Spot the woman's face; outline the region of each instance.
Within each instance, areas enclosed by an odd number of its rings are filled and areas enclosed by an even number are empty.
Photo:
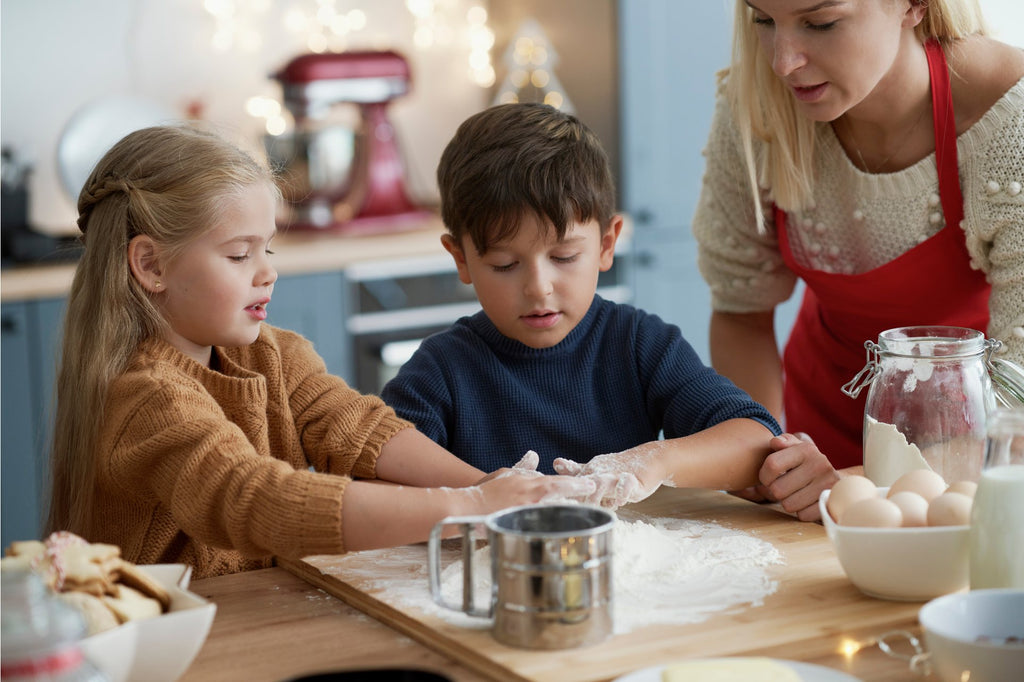
[[[901,65],[901,45],[912,33],[922,11],[912,7],[910,0],[745,0],[751,10],[761,50],[775,73],[791,91],[798,107],[808,118],[818,121],[834,120],[873,95],[898,88]]]

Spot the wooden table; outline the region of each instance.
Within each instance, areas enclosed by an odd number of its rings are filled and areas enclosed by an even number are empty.
[[[209,635],[201,651],[180,682],[278,682],[302,675],[320,672],[386,667],[416,668],[445,674],[455,682],[475,682],[482,679],[479,675],[365,615],[281,568],[260,570],[194,581],[189,590],[217,604],[217,612]]]
[[[920,637],[916,616],[921,604],[881,601],[860,594],[844,577],[821,525],[800,523],[773,509],[710,491],[680,491],[665,489],[643,504],[655,512],[670,507],[767,538],[789,559],[778,596],[738,614],[714,616],[706,623],[683,627],[660,643],[655,636],[619,635],[602,647],[551,654],[504,649],[480,632],[466,634],[404,614],[394,614],[365,591],[338,588],[336,579],[318,572],[316,557],[300,562],[282,562],[285,567],[196,581],[190,589],[218,604],[218,611],[207,643],[183,679],[187,682],[210,680],[285,680],[291,676],[318,671],[374,667],[413,667],[441,672],[457,682],[491,679],[559,679],[558,661],[576,662],[573,675],[580,678],[579,660],[605,657],[621,667],[621,657],[611,658],[616,646],[636,647],[636,669],[707,651],[712,655],[769,656],[825,666],[871,682],[934,680],[910,672],[907,662],[882,653],[874,640],[887,631],[902,630]],[[395,630],[349,606],[327,592],[355,603]],[[613,670],[586,679],[611,680],[622,672]],[[913,653],[904,641],[896,640],[899,653]],[[787,590],[800,592],[797,600],[787,594]]]

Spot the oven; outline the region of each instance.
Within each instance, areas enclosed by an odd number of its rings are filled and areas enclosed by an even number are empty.
[[[346,327],[351,343],[351,363],[354,385],[360,392],[378,394],[427,336],[445,329],[461,317],[471,315],[480,310],[473,288],[459,280],[453,259],[446,253],[427,257],[416,257],[357,263],[346,269],[350,299]],[[630,257],[628,240],[620,239],[614,264],[607,272],[600,273],[597,292],[604,298],[619,302],[631,302],[632,288],[629,277]]]

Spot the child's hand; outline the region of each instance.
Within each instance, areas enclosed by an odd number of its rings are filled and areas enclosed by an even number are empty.
[[[503,468],[483,480],[476,488],[483,496],[484,514],[510,507],[545,502],[553,502],[568,500],[577,501],[593,497],[597,484],[591,479],[566,476],[551,476],[542,474],[536,471],[536,461],[532,468],[526,467]]]
[[[512,474],[519,474],[529,476],[541,476],[545,475],[537,471],[537,467],[539,463],[539,456],[535,451],[529,450],[512,468],[504,467],[495,471],[481,479],[476,483],[478,485],[503,475]]]
[[[561,458],[554,459],[553,466],[556,472],[560,474],[593,480],[595,484],[595,492],[583,501],[613,509],[629,503],[637,502],[646,498],[658,488],[662,481],[656,477],[648,477],[647,481],[642,481],[639,476],[643,476],[646,460],[638,460],[631,451],[600,455],[584,464]]]
[[[815,521],[821,519],[817,502],[821,492],[832,487],[839,477],[827,458],[806,435],[783,434],[772,439],[768,445],[775,451],[767,457],[759,472],[760,485],[755,490],[766,498],[779,502],[783,509],[804,521]],[[752,499],[753,491],[747,491],[741,497]]]

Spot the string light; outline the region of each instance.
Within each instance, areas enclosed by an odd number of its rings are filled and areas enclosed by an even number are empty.
[[[483,88],[491,88],[496,79],[490,52],[495,42],[494,32],[487,26],[488,14],[480,0],[404,0],[404,4],[413,19],[412,42],[417,49],[464,51],[467,77],[471,83]],[[314,53],[339,52],[346,50],[360,31],[364,31],[370,22],[367,11],[353,6],[354,0],[298,0],[283,11],[279,24],[307,50]],[[218,52],[237,51],[251,53],[263,47],[263,37],[259,27],[265,24],[274,0],[201,0],[204,10],[212,17],[214,25],[211,45]],[[247,100],[246,109],[251,116],[265,119],[267,132],[273,135],[282,134],[287,128],[287,121],[281,113],[279,101],[276,112],[272,112],[265,106],[270,97],[256,96]],[[372,4],[360,3],[371,8]]]
[[[490,51],[494,43],[494,34],[487,25],[487,10],[481,5],[474,2],[467,7],[464,0],[405,0],[405,4],[414,21],[413,42],[418,49],[444,49],[459,50],[468,48],[467,73],[470,81],[481,87],[489,87],[495,83],[495,73],[491,60]]]
[[[571,113],[573,108],[555,72],[558,60],[557,55],[540,26],[535,20],[528,19],[522,25],[506,51],[504,59],[508,69],[507,75],[495,98],[496,103],[513,103],[523,101],[538,101]]]
[[[219,52],[225,52],[234,49],[247,53],[254,53],[263,46],[262,35],[256,26],[260,21],[262,15],[266,14],[270,7],[270,0],[249,0],[249,2],[239,3],[234,0],[203,0],[203,8],[214,18],[214,30],[211,42],[214,49]]]
[[[859,642],[855,640],[847,638],[841,640],[839,647],[839,653],[848,661],[863,648],[863,645]]]

